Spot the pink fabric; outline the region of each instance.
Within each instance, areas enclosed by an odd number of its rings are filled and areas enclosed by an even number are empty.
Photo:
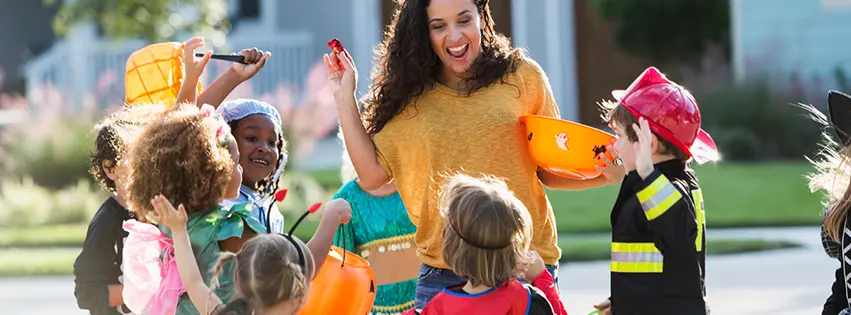
[[[124,288],[122,294],[125,304],[135,313],[141,313],[153,315],[173,314],[176,309],[179,297],[185,291],[177,269],[176,261],[173,257],[173,241],[168,238],[154,225],[139,222],[135,220],[129,220],[123,223],[123,228],[129,233],[123,249],[123,256]]]

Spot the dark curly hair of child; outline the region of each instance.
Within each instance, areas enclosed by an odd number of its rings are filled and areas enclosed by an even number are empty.
[[[121,109],[106,116],[93,128],[96,133],[94,150],[89,152],[90,164],[89,172],[102,187],[112,193],[116,193],[116,183],[105,174],[122,159],[126,157],[126,150],[131,139],[141,131],[142,127],[154,117],[162,113],[165,107],[161,105],[151,104],[142,104],[140,105],[124,105]]]
[[[222,201],[235,164],[232,158],[228,141],[222,142],[217,137],[218,128],[226,125],[222,120],[219,124],[214,115],[204,114],[202,110],[193,105],[180,105],[173,110],[165,113],[146,125],[133,144],[129,154],[130,161],[129,202],[131,209],[144,215],[151,208],[150,201],[154,196],[161,194],[167,196],[172,204],[183,204],[189,214],[210,210]],[[227,129],[223,134],[230,138],[230,133]]]
[[[232,315],[253,314],[252,310],[261,310],[285,301],[296,301],[297,305],[303,304],[306,300],[310,283],[316,268],[308,247],[302,241],[293,237],[291,241],[284,236],[277,234],[261,234],[249,240],[238,254],[224,252],[213,269],[214,275],[212,285],[213,289],[225,263],[232,260],[236,261],[234,274],[237,294],[237,298],[223,305],[217,307],[212,313],[218,315]],[[299,265],[299,250],[304,258],[304,266]]]

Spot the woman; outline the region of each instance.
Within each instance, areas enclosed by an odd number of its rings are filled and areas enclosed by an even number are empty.
[[[329,80],[336,101],[347,148],[364,190],[376,189],[392,179],[395,183],[413,223],[417,226],[416,238],[417,253],[422,263],[416,291],[415,308],[420,309],[444,287],[461,284],[463,280],[449,270],[441,255],[441,239],[444,223],[439,211],[437,191],[444,181],[443,175],[461,172],[472,175],[488,174],[505,179],[509,187],[528,208],[534,226],[531,250],[539,252],[555,278],[560,253],[553,212],[541,183],[552,189],[578,190],[620,181],[623,171],[606,159],[606,177],[583,181],[562,178],[539,169],[528,154],[524,126],[518,121],[521,115],[532,114],[559,117],[558,109],[545,74],[539,65],[512,46],[505,37],[496,33],[487,0],[406,0],[397,8],[392,25],[377,53],[378,62],[371,89],[365,104],[366,126],[362,124],[354,93],[358,75],[350,56],[346,51],[324,57]]]

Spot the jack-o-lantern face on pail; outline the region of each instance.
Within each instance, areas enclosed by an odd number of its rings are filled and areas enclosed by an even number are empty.
[[[326,260],[319,270],[317,276],[313,279],[308,297],[304,307],[298,314],[302,315],[351,314],[368,314],[373,305],[376,293],[375,276],[373,271],[366,260],[354,254],[333,245]]]

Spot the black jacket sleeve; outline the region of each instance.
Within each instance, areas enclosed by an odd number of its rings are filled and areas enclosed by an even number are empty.
[[[845,284],[842,267],[840,266],[835,272],[835,280],[831,288],[831,294],[824,303],[822,315],[836,315],[849,306],[845,298]]]
[[[649,227],[655,236],[656,247],[666,255],[693,252],[695,248],[695,242],[697,235],[697,220],[691,199],[690,192],[671,181],[657,169],[639,184],[637,196],[642,208],[649,223]]]
[[[74,263],[75,288],[74,293],[79,308],[89,310],[92,315],[109,314],[116,314],[115,308],[109,306],[109,293],[106,285],[119,283],[120,267],[115,265],[115,256],[121,253],[116,253],[115,248],[117,233],[121,223],[116,217],[109,215],[109,211],[98,211],[90,223],[82,250]]]
[[[537,288],[528,284],[526,287],[530,292],[531,297],[530,300],[529,310],[527,314],[532,315],[553,315],[554,313],[551,305],[547,299],[544,293]]]

